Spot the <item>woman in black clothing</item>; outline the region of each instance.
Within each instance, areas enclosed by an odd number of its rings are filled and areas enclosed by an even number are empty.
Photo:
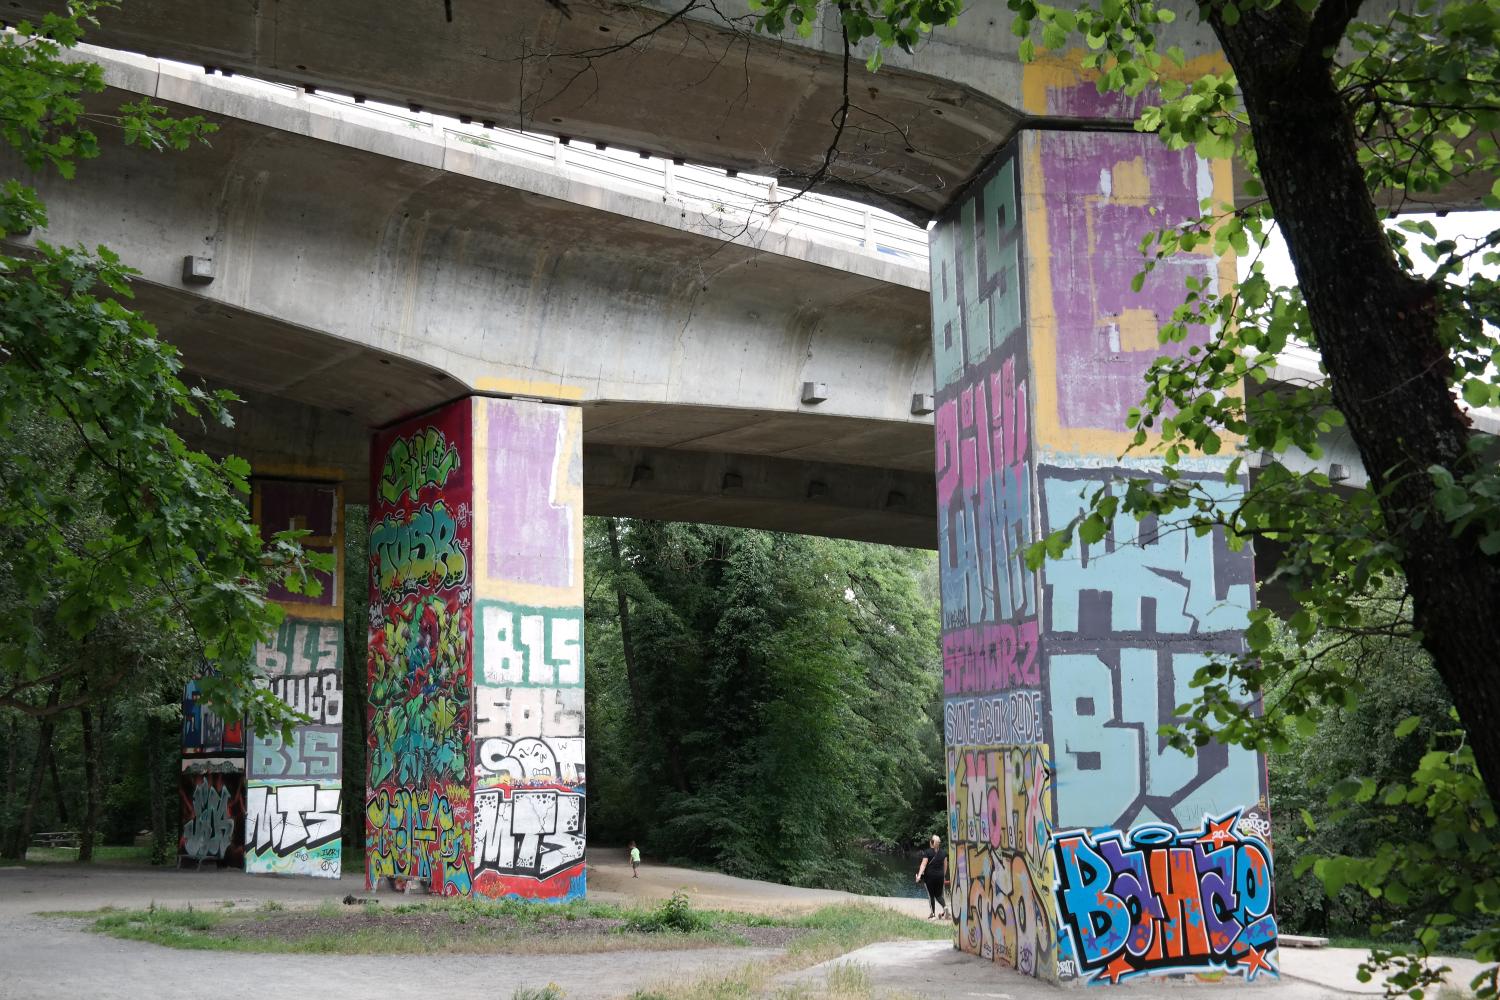
[[[932,835],[929,848],[920,853],[921,861],[915,880],[922,883],[929,893],[930,920],[936,917],[948,918],[948,911],[944,899],[944,890],[946,870],[946,852],[941,849],[941,838],[937,835]]]

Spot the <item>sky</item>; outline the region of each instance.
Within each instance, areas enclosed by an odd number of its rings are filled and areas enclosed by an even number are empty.
[[[1500,227],[1500,212],[1490,211],[1452,212],[1442,217],[1431,214],[1405,214],[1402,219],[1432,221],[1440,239],[1480,238]],[[1264,264],[1268,279],[1274,285],[1295,285],[1295,276],[1283,241],[1278,232],[1264,250],[1260,258]],[[1247,273],[1253,255],[1239,260],[1241,277]],[[1481,270],[1488,275],[1500,274],[1500,269],[1492,266]],[[1429,262],[1419,254],[1415,256],[1419,266]]]

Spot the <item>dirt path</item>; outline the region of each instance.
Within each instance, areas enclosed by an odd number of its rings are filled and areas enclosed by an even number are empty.
[[[85,922],[36,916],[39,911],[92,910],[103,907],[212,906],[226,900],[249,906],[273,899],[289,907],[312,906],[350,894],[368,895],[358,874],[335,881],[248,876],[236,871],[181,872],[143,867],[56,865],[0,870],[0,1000],[38,1000],[77,996],[108,1000],[202,1000],[246,1000],[311,995],[323,1000],[366,1000],[369,996],[444,995],[508,1000],[518,988],[556,982],[571,1000],[603,1000],[664,982],[688,979],[779,954],[775,948],[729,948],[543,956],[344,956],[182,951],[115,939],[87,931]],[[688,893],[698,907],[765,913],[797,913],[840,902],[865,901],[912,913],[922,902],[789,887],[680,868],[646,865],[634,880],[623,851],[599,850],[590,854],[589,896],[598,900],[625,904],[663,900],[679,889]],[[376,898],[401,898],[380,892]]]
[[[271,899],[290,905],[314,905],[350,894],[369,896],[360,874],[347,874],[339,881],[253,876],[231,870],[194,872],[136,866],[75,866],[66,863],[0,870],[0,916],[59,910],[90,910],[108,906],[123,908],[143,907],[153,902],[163,905],[211,905],[227,900],[249,904]],[[661,900],[682,889],[702,908],[739,910],[743,912],[797,914],[840,903],[861,902],[884,906],[913,915],[926,916],[924,900],[866,896],[828,890],[799,888],[685,868],[645,864],[634,880],[623,849],[590,849],[587,893],[591,899],[627,905]],[[396,898],[388,890],[374,893],[375,898]]]
[[[684,891],[702,908],[739,910],[745,912],[776,914],[792,914],[809,912],[824,906],[855,902],[877,905],[915,916],[927,916],[927,905],[923,899],[867,896],[832,890],[800,888],[740,878],[719,873],[646,863],[641,866],[639,878],[633,879],[625,850],[619,849],[591,850],[589,857],[589,896],[600,900],[625,904],[669,898],[674,891]]]

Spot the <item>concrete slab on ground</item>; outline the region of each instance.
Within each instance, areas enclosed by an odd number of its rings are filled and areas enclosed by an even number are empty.
[[[842,965],[857,965],[867,971],[874,995],[896,995],[945,1000],[970,997],[979,1000],[1056,1000],[1060,989],[1009,969],[972,958],[943,941],[899,941],[874,944],[813,967],[776,978],[776,986],[814,990],[826,984],[831,971]],[[1359,949],[1281,950],[1281,978],[1261,977],[1253,984],[1235,984],[1235,989],[1250,989],[1253,1000],[1332,1000],[1353,995],[1381,995],[1379,983],[1361,984],[1354,975],[1366,953]],[[1214,988],[1194,981],[1152,979],[1124,983],[1110,988],[1109,995],[1130,998],[1182,997],[1187,990]],[[1455,971],[1447,978],[1451,985],[1463,986],[1478,972],[1478,963],[1460,959],[1444,959]]]

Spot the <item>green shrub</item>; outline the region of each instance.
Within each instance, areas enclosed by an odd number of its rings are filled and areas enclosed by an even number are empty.
[[[690,899],[685,893],[678,891],[650,912],[632,914],[623,925],[625,930],[641,933],[654,933],[665,932],[688,933],[703,931],[711,928],[712,922],[709,917],[693,909]]]

